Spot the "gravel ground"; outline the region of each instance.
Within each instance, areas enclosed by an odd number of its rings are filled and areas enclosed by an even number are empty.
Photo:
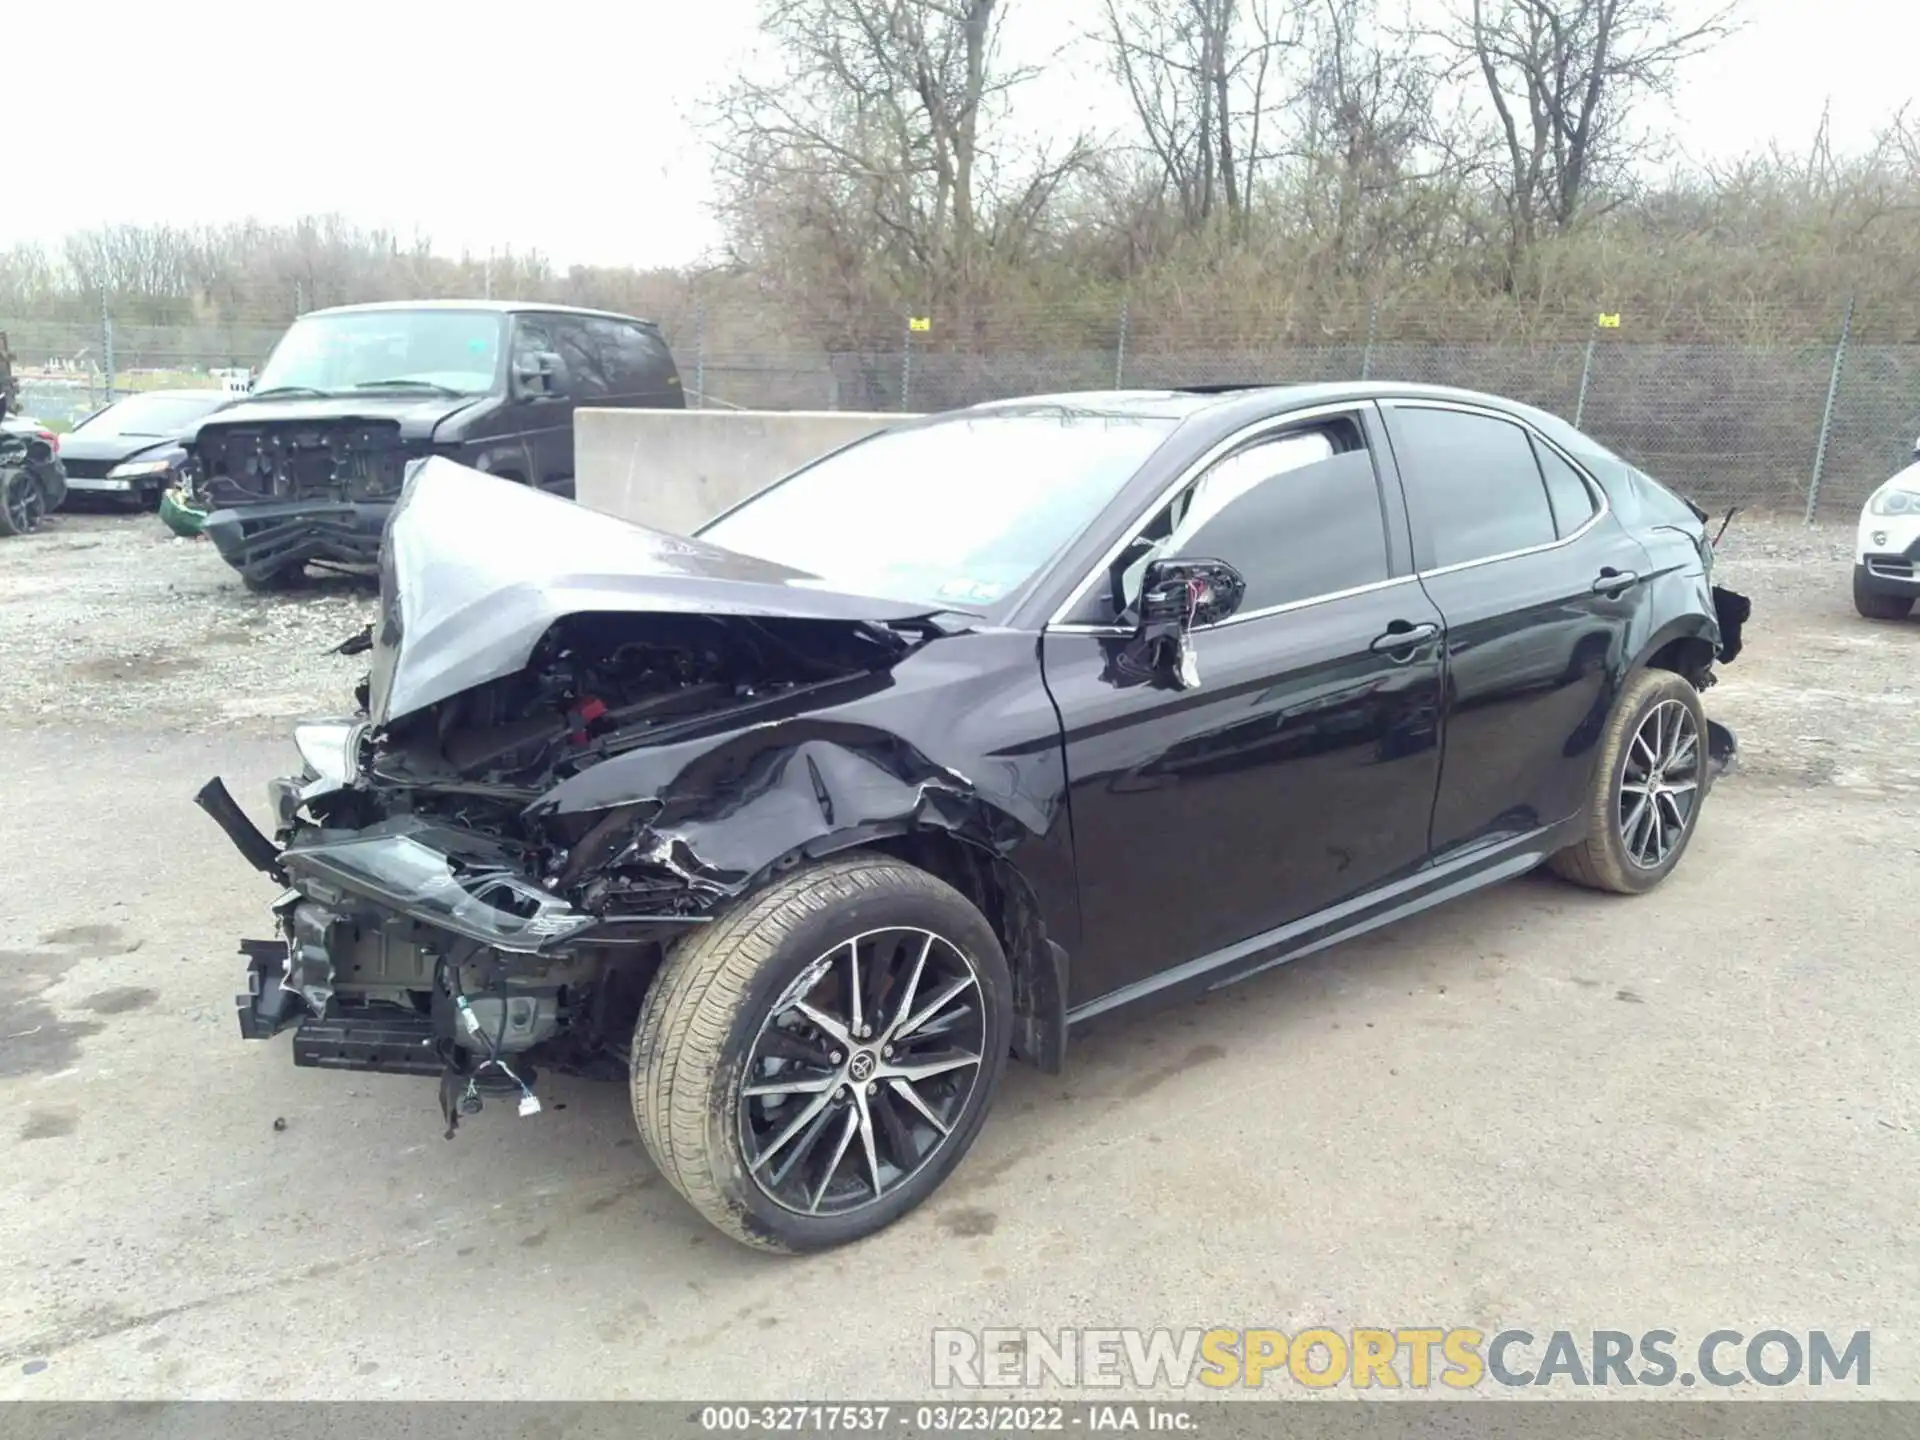
[[[287,718],[352,710],[352,686],[365,671],[365,657],[341,657],[328,652],[371,620],[376,603],[370,581],[328,576],[294,596],[263,596],[248,592],[207,541],[175,538],[154,516],[60,513],[42,531],[0,543],[0,668],[10,679],[0,691],[0,723],[72,721],[83,715],[100,724],[195,730],[231,724],[281,731]]]
[[[335,583],[296,599],[249,595],[205,544],[172,541],[151,517],[62,516],[42,534],[0,544],[0,1116],[0,1398],[831,1399],[927,1396],[934,1326],[1394,1326],[1677,1331],[1683,1349],[1716,1329],[1872,1330],[1872,1399],[1920,1399],[1920,1262],[1911,1237],[1920,1176],[1920,1059],[1910,1041],[1920,977],[1896,943],[1920,866],[1920,624],[1874,625],[1851,611],[1847,532],[1740,517],[1724,542],[1723,579],[1755,600],[1747,647],[1707,702],[1742,738],[1742,768],[1715,790],[1685,863],[1655,894],[1624,902],[1535,877],[1492,888],[1184,1007],[1112,1017],[1075,1034],[1062,1078],[1013,1066],[978,1145],[929,1205],[868,1243],[805,1261],[776,1261],[727,1244],[675,1197],[641,1155],[624,1086],[557,1081],[539,1118],[492,1105],[444,1143],[430,1082],[293,1069],[284,1041],[247,1045],[235,1035],[236,936],[260,934],[273,887],[249,871],[186,797],[217,772],[250,809],[290,757],[289,719],[344,709],[365,661],[326,653],[371,618],[366,589]],[[1641,1396],[1753,1398],[1744,1391],[1641,1390]]]

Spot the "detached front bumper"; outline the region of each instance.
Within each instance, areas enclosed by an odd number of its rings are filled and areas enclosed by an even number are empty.
[[[567,966],[562,950],[604,927],[601,917],[582,911],[520,873],[513,853],[487,834],[403,815],[354,832],[301,827],[295,818],[304,796],[331,782],[310,774],[269,787],[280,831],[295,838],[278,846],[251,823],[218,780],[209,782],[196,798],[250,865],[287,887],[273,906],[279,938],[243,941],[248,990],[237,998],[242,1038],[263,1040],[295,1025],[295,1064],[416,1074],[440,1074],[446,1051],[434,1042],[454,1039],[449,1010],[454,993],[443,974],[479,956],[490,957],[484,968],[516,993],[503,1004],[495,1039],[506,1049],[532,1042],[553,1020],[553,1005],[536,994]],[[476,995],[477,1006],[497,1003]]]
[[[221,509],[208,515],[201,528],[231,567],[252,578],[262,579],[291,567],[311,561],[373,565],[377,560],[386,525],[394,507],[392,501],[322,502],[295,500]]]

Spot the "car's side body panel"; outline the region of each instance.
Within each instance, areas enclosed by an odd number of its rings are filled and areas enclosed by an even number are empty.
[[[1308,405],[1233,406],[1235,427],[1208,413],[1184,425],[1109,516],[1036,592],[1057,606],[1042,647],[1045,676],[1061,712],[1080,876],[1083,945],[1075,960],[1075,1018],[1218,978],[1242,965],[1262,966],[1526,868],[1577,837],[1603,727],[1627,675],[1677,637],[1720,642],[1704,547],[1694,516],[1663,492],[1628,491],[1640,533],[1623,524],[1612,498],[1634,482],[1622,472],[1608,486],[1584,436],[1522,407],[1487,407],[1573,459],[1593,490],[1593,518],[1539,550],[1453,567],[1438,567],[1404,482],[1391,438],[1392,401],[1420,390],[1367,386],[1361,409],[1382,476],[1396,574],[1419,570],[1412,616],[1399,587],[1194,633],[1203,684],[1189,693],[1140,685],[1127,634],[1076,623],[1088,573],[1110,562],[1124,539],[1204,465],[1258,433],[1341,406],[1323,386]],[[1443,638],[1396,673],[1363,647],[1388,621],[1438,620]],[[1408,820],[1408,796],[1431,796],[1430,823]]]
[[[1183,692],[1143,679],[1132,639],[1071,631],[1048,632],[1043,653],[1046,680],[1063,719],[1085,939],[1074,970],[1074,1001],[1086,1003],[1198,955],[1223,948],[1415,871],[1426,858],[1428,817],[1440,764],[1436,741],[1441,672],[1437,639],[1389,656],[1369,647],[1395,621],[1437,620],[1437,613],[1412,580],[1199,632],[1192,639],[1202,683]]]

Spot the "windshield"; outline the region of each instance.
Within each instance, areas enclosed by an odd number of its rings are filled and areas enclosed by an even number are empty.
[[[1094,518],[1179,422],[1171,417],[1050,410],[956,415],[922,426],[878,434],[816,463],[750,500],[698,532],[703,540],[817,575],[836,589],[969,610],[989,606],[1015,590]]]
[[[478,395],[493,390],[499,367],[505,316],[495,312],[450,310],[377,310],[311,314],[296,321],[279,343],[255,383],[255,393],[285,388],[309,389],[335,395],[373,387],[440,389]]]
[[[117,402],[76,429],[104,436],[163,437],[179,435],[232,398],[223,392],[211,391],[202,396],[166,395],[135,395]]]

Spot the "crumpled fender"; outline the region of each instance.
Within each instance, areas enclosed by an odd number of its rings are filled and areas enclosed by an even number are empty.
[[[816,857],[887,835],[938,828],[1002,856],[1048,831],[1052,809],[1014,758],[993,759],[985,788],[973,777],[935,761],[904,737],[866,724],[803,716],[714,738],[631,751],[604,761],[554,788],[528,809],[531,819],[636,806],[628,832],[594,869],[640,861],[665,867],[714,900],[739,893],[770,868],[803,856]]]

